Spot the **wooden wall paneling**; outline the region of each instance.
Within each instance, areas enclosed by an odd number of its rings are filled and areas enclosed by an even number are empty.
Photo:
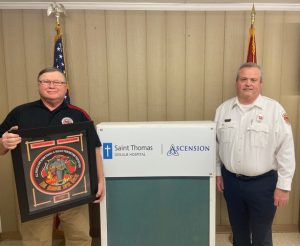
[[[283,78],[282,81],[283,82],[291,80],[293,82],[288,86],[283,88],[284,91],[282,97],[285,95],[292,95],[292,105],[293,111],[290,112],[290,106],[288,109],[288,113],[292,123],[295,144],[296,156],[296,170],[295,175],[293,180],[292,193],[293,202],[292,211],[292,220],[294,224],[299,226],[300,192],[300,169],[297,167],[300,162],[300,97],[299,98],[300,92],[300,59],[299,55],[300,51],[300,16],[298,12],[290,12],[289,14],[285,13],[285,26],[284,43],[292,44],[284,47],[284,59],[283,63],[284,65],[283,72],[292,78]],[[285,106],[285,99],[281,100]],[[295,63],[295,66],[290,65]]]
[[[146,62],[147,66],[147,81],[148,85],[147,89],[148,93],[148,121],[160,121],[167,120],[167,101],[166,97],[167,93],[166,74],[166,13],[161,11],[146,11],[147,49],[147,58]]]
[[[204,99],[204,120],[214,120],[215,110],[223,100],[222,96],[223,94],[222,86],[223,82],[223,70],[224,48],[224,42],[225,28],[224,24],[225,18],[225,12],[206,12],[205,43],[205,69],[204,74],[205,78],[204,91],[205,98]],[[224,208],[225,205],[223,195],[217,192],[216,199],[216,224],[221,225],[226,224],[222,218],[226,216],[226,211]]]
[[[215,110],[223,100],[223,93],[222,89],[224,68],[223,66],[224,52],[224,42],[225,28],[224,24],[225,20],[225,12],[206,12],[205,43],[205,72],[204,70],[205,78],[205,87],[204,116],[204,120],[214,120]]]
[[[128,88],[129,110],[129,121],[147,121],[148,118],[147,107],[148,100],[147,95],[147,70],[146,57],[147,59],[146,50],[147,39],[146,30],[146,15],[145,11],[128,11],[126,16],[127,18],[127,45],[128,67]]]
[[[22,11],[18,10],[4,10],[2,13],[3,49],[4,53],[6,77],[8,110],[9,111],[16,106],[27,102],[26,72],[25,69],[24,39],[23,26]],[[2,224],[5,231],[14,231],[18,230],[18,226],[17,213],[18,209],[16,199],[16,195],[13,169],[11,159],[9,154],[0,158],[5,162],[1,163],[3,166],[1,182],[4,182],[5,192],[4,190],[2,196],[5,202],[3,205]]]
[[[54,58],[54,50],[56,31],[55,29],[56,25],[56,19],[54,15],[48,16],[46,10],[42,11],[42,19],[41,21],[43,25],[43,33],[40,35],[43,35],[44,46],[45,48],[44,52],[45,60],[45,67],[51,67],[53,66]],[[63,36],[63,41],[65,44],[65,20],[66,16],[61,16],[60,19],[60,23]],[[64,51],[65,59],[66,59],[66,51]],[[65,62],[68,68],[68,64],[67,61],[65,61]]]
[[[8,154],[4,156],[0,156],[0,171],[1,175],[0,182],[0,187],[5,187],[5,189],[1,189],[1,200],[0,207],[0,211],[2,227],[3,232],[12,231],[17,231],[18,227],[16,213],[17,209],[16,204],[16,199],[14,179],[12,167],[11,156]],[[2,123],[6,116],[9,110],[8,101],[7,76],[5,63],[6,57],[5,59],[4,43],[3,22],[2,18],[3,16],[3,11],[0,11],[0,106],[0,122]]]
[[[234,92],[230,90],[231,76],[235,76],[237,59],[245,58],[248,46],[248,32],[250,25],[250,17],[248,12],[227,12],[225,21],[225,12],[174,12],[150,11],[146,12],[102,11],[68,11],[68,16],[61,18],[65,40],[68,70],[70,69],[71,101],[86,109],[96,121],[125,121],[142,118],[149,120],[195,120],[199,119],[212,120],[217,106]],[[35,70],[41,63],[52,65],[55,30],[55,18],[46,16],[46,11],[16,10],[0,10],[0,117],[4,118],[9,110],[15,106],[33,99],[33,86],[31,76],[37,76]],[[300,159],[300,113],[299,84],[300,78],[299,59],[300,31],[299,27],[300,19],[299,12],[264,12],[258,11],[256,17],[256,34],[258,63],[264,66],[264,94],[280,101],[289,113],[293,128],[296,146],[297,164]],[[18,231],[16,196],[14,186],[14,180],[10,155],[0,157],[1,186],[6,188],[1,194],[4,202],[0,203],[3,232]],[[296,228],[299,223],[300,171],[297,167],[293,183],[293,188],[288,208],[279,208],[275,221],[275,228]],[[228,219],[226,206],[222,194],[217,194],[216,221],[219,227],[228,228]],[[142,76],[147,77],[138,88],[146,94],[145,98],[139,98],[140,92],[133,91]],[[237,44],[243,52],[243,57],[239,51],[231,58],[231,48]],[[135,112],[131,111],[135,102],[140,108]],[[146,107],[147,116],[141,110]],[[136,64],[141,59],[145,64]],[[196,97],[201,95],[203,89],[203,99]],[[237,36],[244,40],[239,43]],[[242,25],[237,27],[235,21]],[[134,44],[137,52],[133,50]]]
[[[109,121],[108,102],[108,95],[107,72],[106,40],[105,13],[104,11],[86,11],[86,29],[87,51],[87,66],[89,77],[89,92],[90,108],[89,112],[96,125],[97,124],[104,121]]]
[[[299,89],[299,84],[300,78],[299,67],[295,66],[290,66],[290,64],[300,64],[300,32],[299,23],[290,23],[289,18],[284,14],[283,34],[282,45],[282,66],[281,87],[281,95],[280,100],[283,105],[289,116],[290,121],[293,128],[294,138],[296,141],[296,137],[295,133],[297,132],[298,109]],[[295,212],[300,212],[298,211],[299,205],[299,181],[296,179],[294,179],[293,188],[290,194],[290,199],[289,203],[287,207],[283,209],[279,209],[276,218],[275,223],[286,224],[297,224],[298,216],[295,216]],[[296,169],[295,171],[299,173],[300,170]],[[297,177],[297,174],[294,176]]]
[[[294,131],[295,148],[296,156],[296,172],[293,181],[293,188],[295,187],[299,188],[300,186],[300,173],[299,169],[300,157],[300,96],[298,92],[298,103],[297,126],[296,131]],[[300,231],[300,204],[298,206],[295,204],[300,203],[300,193],[300,192],[295,191],[295,200],[293,210],[294,217],[294,221],[296,221],[298,225],[298,231]]]
[[[26,69],[26,79],[28,91],[28,96],[27,101],[33,101],[39,99],[37,77],[38,72],[46,66],[46,62],[44,42],[43,27],[43,16],[41,10],[23,10],[24,36],[25,59]]]
[[[86,32],[87,54],[87,70],[89,77],[89,81],[88,85],[89,89],[89,104],[90,106],[89,113],[95,125],[96,124],[109,120],[108,103],[108,95],[107,72],[106,38],[106,30],[105,11],[101,11],[99,10],[95,11],[85,11]],[[90,234],[94,237],[99,237],[100,231],[99,208],[99,204],[89,204],[90,212],[90,228],[91,226]]]
[[[287,24],[296,24],[298,27],[299,29],[300,19],[299,12],[297,11],[292,11],[288,12],[284,12],[284,23]]]
[[[68,79],[70,90],[69,89],[70,95],[71,103],[82,108],[88,112],[90,108],[89,99],[89,77],[87,65],[86,31],[85,11],[81,10],[72,10],[74,11],[69,11],[65,21],[64,49],[66,62],[67,66]]]
[[[4,11],[0,11],[0,106],[1,104],[0,111],[0,122],[2,122],[6,116],[6,115],[8,112],[8,94],[7,81],[6,77],[7,77],[6,71],[5,60],[4,41],[3,25],[2,16],[2,12]]]
[[[18,223],[17,216],[19,208],[17,205],[17,198],[15,186],[15,182],[13,168],[10,153],[0,157],[0,169],[1,175],[0,184],[2,188],[1,193],[1,198],[2,202],[0,204],[0,211],[2,227],[2,232],[14,232],[18,231]]]
[[[264,44],[263,61],[262,65],[263,71],[263,94],[276,100],[280,100],[280,96],[281,84],[280,85],[282,62],[282,51],[283,47],[282,43],[283,37],[283,12],[265,12]]]
[[[282,83],[281,90],[281,96],[291,96],[291,95],[295,96],[299,95],[300,91],[300,83],[299,85],[300,79],[300,56],[299,58],[300,50],[300,18],[299,13],[290,13],[289,15],[285,13],[284,15],[283,34],[282,51],[283,49],[282,56],[282,68],[281,85]],[[295,66],[291,66],[291,64],[295,64]]]
[[[8,103],[9,111],[16,106],[28,102],[28,90],[26,82],[26,68],[24,40],[24,35],[23,16],[21,10],[5,10],[2,15],[3,27],[3,36],[6,77],[7,85]],[[8,227],[13,228],[18,228],[17,212],[18,210],[16,199],[17,199],[16,194],[14,178],[12,164],[8,155],[4,157],[7,167],[3,173],[3,177],[6,183],[5,197],[6,197],[5,203],[6,211],[3,218]]]
[[[186,17],[186,89],[185,116],[185,120],[202,120],[204,117],[204,73],[205,65],[204,61],[205,49],[205,12],[187,12]]]
[[[167,62],[166,66],[167,70],[167,120],[185,120],[185,106],[186,84],[185,77],[186,79],[186,45],[185,41],[186,31],[186,12],[167,12],[166,17],[166,22],[167,30],[166,28],[167,42],[166,46],[167,50]]]
[[[235,82],[237,70],[242,63],[246,62],[246,60],[243,60],[244,54],[244,40],[246,39],[244,29],[245,16],[245,12],[226,12],[225,17],[225,27],[224,60],[224,69],[223,92],[223,101],[235,96],[236,94],[235,86]]]
[[[4,10],[3,13],[3,26],[4,48],[5,63],[6,67],[7,77],[8,101],[10,109],[20,104],[26,103],[28,100],[28,89],[26,83],[26,65],[24,43],[24,37],[23,18],[21,10]]]
[[[264,39],[265,25],[265,12],[263,11],[258,11],[260,12],[256,12],[255,21],[255,30],[256,46],[257,58],[257,62],[259,65],[263,64]],[[250,17],[249,24],[250,24],[251,19]],[[248,48],[248,43],[247,46]],[[248,32],[249,34],[249,31]]]
[[[109,121],[129,121],[128,93],[128,89],[127,58],[126,30],[127,26],[126,21],[126,12],[122,11],[107,11],[106,17],[107,49],[108,73],[108,80],[109,102]]]

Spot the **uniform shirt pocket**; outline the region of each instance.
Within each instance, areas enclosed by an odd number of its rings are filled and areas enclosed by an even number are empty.
[[[250,141],[251,146],[258,147],[266,147],[268,142],[269,133],[269,129],[268,125],[261,123],[255,123],[257,122],[253,123],[248,127],[247,131],[249,135]]]
[[[219,127],[218,130],[219,135],[219,139],[218,140],[222,143],[229,143],[233,141],[234,139],[234,134],[236,130],[237,124],[237,122],[233,121],[229,121],[231,122],[222,122]]]

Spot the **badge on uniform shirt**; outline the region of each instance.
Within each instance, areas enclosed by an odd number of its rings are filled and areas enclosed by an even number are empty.
[[[282,114],[282,116],[284,120],[287,124],[290,124],[289,118],[286,112]]]
[[[262,114],[258,114],[256,120],[256,121],[260,123],[261,122],[262,122],[264,117],[263,116]]]
[[[63,126],[65,124],[73,124],[74,123],[72,119],[69,117],[64,117],[61,122],[62,122]]]

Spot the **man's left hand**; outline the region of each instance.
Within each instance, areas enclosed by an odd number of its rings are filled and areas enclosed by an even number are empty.
[[[274,205],[277,207],[282,206],[286,206],[288,204],[289,196],[289,191],[284,190],[276,188],[274,194]]]
[[[104,179],[98,183],[98,189],[96,195],[96,200],[92,203],[100,203],[103,199],[105,195]]]

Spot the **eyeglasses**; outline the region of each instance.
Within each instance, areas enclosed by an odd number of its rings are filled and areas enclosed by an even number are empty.
[[[63,81],[47,80],[39,80],[39,83],[43,86],[50,86],[52,84],[55,86],[61,86],[67,83]]]

